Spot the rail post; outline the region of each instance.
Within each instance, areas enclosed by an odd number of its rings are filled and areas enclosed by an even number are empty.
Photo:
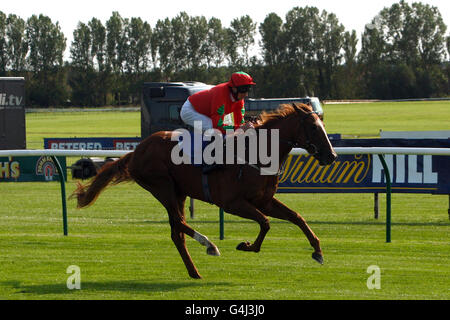
[[[386,183],[386,242],[389,243],[391,242],[391,180],[389,170],[384,158],[384,154],[378,154],[379,159],[382,164],[384,171]]]
[[[60,164],[56,156],[51,156],[52,160],[54,163],[59,173],[59,177],[61,188],[62,207],[63,219],[63,232],[64,236],[67,236],[68,234],[67,212],[66,196],[65,185],[65,173],[64,173]]]
[[[379,215],[379,195],[378,193],[374,193],[374,218],[377,219],[378,219]]]
[[[220,236],[220,240],[223,240],[224,238],[224,209],[222,208],[220,208],[219,213],[219,220]]]
[[[194,213],[195,208],[194,207],[194,199],[192,198],[190,198],[190,204],[189,206],[190,216],[193,220],[195,218]]]

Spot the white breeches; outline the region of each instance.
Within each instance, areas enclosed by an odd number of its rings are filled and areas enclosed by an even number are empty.
[[[186,100],[181,109],[180,114],[181,119],[187,124],[191,126],[196,129],[198,126],[198,122],[195,126],[194,123],[196,121],[200,121],[202,130],[203,131],[214,128],[213,127],[212,120],[208,117],[204,115],[197,112],[192,105],[189,100]]]

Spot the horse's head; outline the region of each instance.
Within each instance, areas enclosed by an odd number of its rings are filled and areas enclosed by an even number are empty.
[[[299,133],[295,142],[295,146],[305,149],[311,155],[318,160],[320,165],[328,165],[334,162],[337,157],[337,155],[332,146],[329,140],[326,132],[323,123],[311,107],[306,105],[293,103],[293,106],[299,119]]]

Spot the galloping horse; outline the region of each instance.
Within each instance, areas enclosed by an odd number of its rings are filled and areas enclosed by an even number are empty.
[[[141,142],[134,151],[113,162],[106,164],[94,178],[85,186],[79,184],[73,195],[77,197],[79,208],[92,204],[107,185],[133,180],[153,195],[167,209],[171,231],[171,237],[182,258],[190,277],[201,278],[185,245],[185,233],[207,248],[207,255],[220,255],[219,250],[207,237],[196,231],[186,223],[184,209],[185,200],[187,196],[212,203],[224,209],[225,212],[256,221],[260,226],[260,231],[254,243],[241,242],[236,249],[246,251],[259,252],[264,238],[270,227],[268,216],[290,221],[299,227],[306,236],[314,250],[312,257],[322,265],[323,257],[319,240],[301,216],[274,198],[278,183],[278,175],[261,175],[254,164],[228,164],[219,170],[208,173],[210,197],[206,197],[202,182],[202,169],[190,164],[174,164],[171,160],[171,152],[177,142],[171,140],[173,132],[165,131],[155,133]],[[332,147],[322,123],[310,106],[292,103],[280,105],[279,109],[270,113],[262,113],[255,125],[255,131],[278,129],[279,139],[279,166],[284,162],[294,146],[305,149],[322,165],[330,165],[337,157]],[[268,146],[270,151],[270,140]]]

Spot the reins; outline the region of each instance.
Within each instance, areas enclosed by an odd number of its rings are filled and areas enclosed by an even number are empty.
[[[318,114],[314,111],[306,112],[304,117],[302,117],[301,110],[293,103],[293,107],[300,116],[300,125],[303,129],[305,138],[305,145],[303,145],[297,140],[288,140],[280,138],[279,137],[279,141],[288,144],[289,147],[294,148],[303,148],[309,151],[309,150],[313,149],[313,152],[310,152],[311,155],[314,155],[318,153],[317,147],[311,142],[310,135],[305,126],[305,121],[308,116],[314,114]],[[245,161],[244,165],[247,165],[258,171],[264,170],[264,167],[260,167],[254,164],[249,163]],[[279,169],[276,175],[279,176],[283,174],[285,170],[285,165],[284,163]],[[242,175],[242,166],[239,171],[238,179],[240,179]]]
[[[297,140],[291,141],[293,140],[288,140],[280,138],[280,142],[283,142],[287,144],[292,148],[303,148],[307,150],[308,150],[313,147],[314,151],[315,152],[311,152],[311,155],[314,155],[318,153],[318,151],[317,147],[313,144],[311,142],[310,136],[304,125],[305,124],[305,120],[307,116],[317,113],[315,111],[311,111],[306,113],[306,117],[303,117],[300,116],[300,125],[303,129],[305,138],[305,145],[303,145]],[[294,103],[292,104],[297,113],[301,113],[300,109],[296,107]]]

